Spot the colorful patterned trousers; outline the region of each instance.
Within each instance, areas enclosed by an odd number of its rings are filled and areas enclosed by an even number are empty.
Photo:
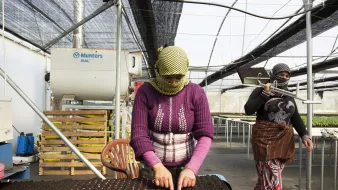
[[[254,189],[255,190],[282,190],[282,169],[283,171],[286,162],[279,159],[272,159],[274,160],[264,161],[256,161],[256,166],[258,177],[258,181]]]

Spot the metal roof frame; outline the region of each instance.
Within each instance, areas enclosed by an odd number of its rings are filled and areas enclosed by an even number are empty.
[[[210,84],[218,80],[236,73],[236,69],[241,66],[250,67],[268,59],[270,57],[272,57],[285,51],[286,50],[306,41],[305,32],[306,22],[305,15],[302,15],[299,19],[289,26],[280,31],[264,44],[256,48],[249,53],[233,62],[234,64],[229,65],[210,75],[204,80],[200,83],[202,87],[206,85],[206,80],[209,85]],[[318,35],[323,32],[333,27],[338,25],[336,21],[338,18],[338,12],[337,8],[338,4],[338,1],[334,0],[327,0],[324,7],[321,5],[319,5],[313,9],[311,18],[313,31],[313,37]]]

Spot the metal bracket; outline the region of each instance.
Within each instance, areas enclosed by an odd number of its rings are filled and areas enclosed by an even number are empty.
[[[297,94],[294,94],[291,92],[277,88],[272,85],[270,88],[271,88],[271,90],[282,94],[293,98],[298,99],[302,101],[302,103],[307,104],[321,104],[321,101],[312,101],[298,97]],[[257,80],[258,85],[248,84],[243,84],[243,85],[251,87],[263,87],[266,85],[264,84],[260,81],[260,80],[256,78]]]
[[[114,5],[117,6],[121,5],[120,4],[120,0],[111,0],[114,1]],[[121,3],[122,5],[122,2]]]
[[[0,103],[1,101],[4,102],[10,102],[13,100],[9,97],[0,96]]]
[[[304,104],[321,104],[321,101],[313,101],[307,100],[302,102]]]
[[[260,74],[259,72],[257,77],[246,77],[243,79],[243,83],[246,84],[252,84],[256,85],[260,83],[261,79],[262,80],[265,82],[270,80],[270,78],[264,77],[263,78],[261,72]]]
[[[118,0],[103,0],[103,2],[106,2],[104,3],[109,2],[110,2],[110,1],[114,3],[115,4],[116,4]]]
[[[311,9],[313,5],[313,0],[303,0],[304,7],[305,11],[307,11]]]

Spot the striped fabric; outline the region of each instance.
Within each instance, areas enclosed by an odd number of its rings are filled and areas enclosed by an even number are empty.
[[[196,140],[193,138],[193,134],[191,133],[176,134],[172,133],[167,133],[165,134],[159,133],[149,130],[149,137],[151,138],[153,147],[156,150],[155,153],[158,157],[163,163],[183,163],[190,159],[193,153],[194,148],[196,144]]]
[[[264,91],[263,89],[262,94],[268,97],[270,97],[270,94],[272,97],[272,93],[271,95],[272,92],[267,92],[265,89]]]
[[[256,167],[258,175],[258,181],[254,189],[255,190],[281,190],[282,188],[282,172],[284,168],[285,164],[285,162],[278,159],[272,159],[274,160],[264,161],[256,161]]]
[[[204,136],[213,139],[214,129],[213,124],[212,126],[210,111],[207,98],[203,88],[198,85],[190,82],[181,92],[174,96],[167,96],[158,92],[148,83],[144,83],[139,89],[136,97],[134,103],[132,119],[131,141],[130,143],[134,150],[135,154],[137,160],[143,160],[142,155],[148,151],[152,151],[157,152],[152,143],[149,137],[148,130],[160,133],[167,134],[171,132],[177,134],[188,133],[193,132],[193,136],[195,139],[199,139]],[[166,166],[180,165],[182,163],[172,162],[162,163]],[[186,160],[184,163],[188,162],[190,160]]]
[[[269,99],[275,97],[283,97],[284,95],[280,93],[274,91],[270,91],[268,92],[264,90],[263,89],[262,93],[266,100],[267,97]]]
[[[294,134],[292,126],[286,125],[288,126],[283,126],[276,123],[264,121],[258,121],[253,125],[252,132],[252,147],[254,155],[254,159],[257,161],[266,161],[274,159],[279,159],[284,160],[288,163],[293,161],[295,149]]]

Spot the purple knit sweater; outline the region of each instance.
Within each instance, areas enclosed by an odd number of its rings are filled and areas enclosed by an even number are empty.
[[[135,98],[132,116],[132,137],[130,143],[135,152],[136,159],[141,160],[144,153],[148,151],[155,151],[148,133],[148,129],[160,133],[182,133],[193,132],[194,138],[198,139],[203,136],[209,137],[213,140],[214,129],[211,120],[210,110],[205,92],[198,84],[190,83],[176,95],[170,96],[161,94],[148,83],[144,83],[139,89]],[[162,163],[165,165],[177,165],[183,163]]]

